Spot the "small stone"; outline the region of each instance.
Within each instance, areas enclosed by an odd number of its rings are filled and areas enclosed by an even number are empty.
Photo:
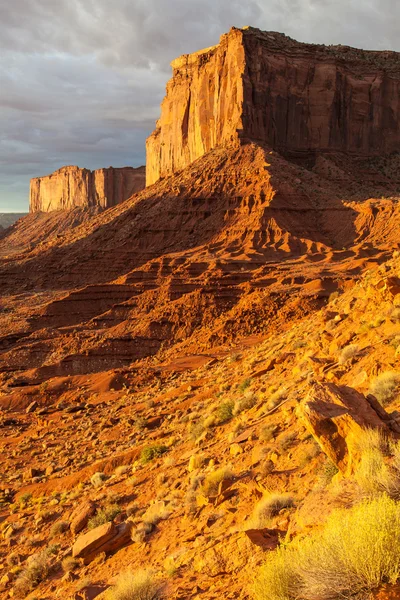
[[[38,407],[38,403],[36,401],[32,401],[26,409],[26,414],[28,414],[34,412]]]

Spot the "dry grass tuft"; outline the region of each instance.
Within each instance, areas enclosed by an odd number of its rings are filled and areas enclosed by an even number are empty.
[[[400,391],[400,373],[388,371],[381,374],[372,381],[369,392],[376,397],[379,402],[384,406],[388,405],[389,403],[393,401]]]
[[[219,485],[222,481],[233,478],[233,473],[228,467],[222,467],[208,474],[205,478],[202,485],[202,489],[203,493],[207,496],[212,496],[217,494]]]
[[[283,494],[275,493],[264,497],[256,504],[256,505],[250,518],[246,524],[246,528],[258,529],[262,529],[268,526],[272,518],[279,514],[282,509],[289,508],[294,506],[294,498],[288,494]]]
[[[49,547],[36,554],[32,555],[28,560],[25,567],[21,572],[18,577],[15,584],[15,590],[17,597],[24,598],[43,581],[46,579],[50,571],[50,564],[53,551],[51,547]]]
[[[350,361],[352,359],[358,354],[359,350],[359,346],[356,344],[351,344],[342,349],[338,359],[339,365],[343,365]]]
[[[128,572],[120,575],[116,583],[111,589],[107,591],[106,600],[159,600],[163,597],[165,585],[160,580],[156,579],[153,573],[148,570],[138,570],[134,572]]]
[[[328,600],[370,597],[371,592],[379,588],[384,582],[395,583],[400,575],[400,549],[398,543],[400,532],[400,504],[391,499],[385,494],[374,500],[364,502],[348,510],[343,510],[332,513],[322,532],[313,534],[310,538],[296,540],[272,553],[260,571],[253,585],[253,597],[257,600],[294,600],[299,597],[305,600]]]

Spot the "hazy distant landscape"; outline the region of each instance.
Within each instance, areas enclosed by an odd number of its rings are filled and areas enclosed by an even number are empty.
[[[1,228],[5,229],[9,227],[19,219],[25,216],[26,216],[27,213],[0,213],[0,228]]]

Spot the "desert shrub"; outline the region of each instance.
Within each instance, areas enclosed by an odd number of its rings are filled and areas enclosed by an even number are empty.
[[[323,530],[314,534],[309,538],[294,541],[272,553],[260,570],[253,586],[253,595],[256,600],[293,600],[300,597],[305,600],[333,600],[337,598],[367,598],[372,591],[380,587],[384,582],[395,583],[400,575],[400,547],[397,542],[400,534],[400,505],[385,494],[376,499],[359,504],[348,510],[337,511],[331,514]]]
[[[315,443],[310,447],[305,450],[300,454],[299,467],[302,469],[321,453],[321,449],[317,443]]]
[[[400,309],[399,307],[395,307],[392,311],[390,315],[390,317],[391,321],[395,323],[400,321]]]
[[[229,420],[233,418],[234,402],[232,401],[228,401],[223,403],[217,407],[215,415],[218,423],[221,424],[228,421]]]
[[[319,485],[323,488],[327,486],[332,480],[334,476],[338,473],[338,469],[336,465],[329,459],[322,467],[319,473]]]
[[[95,487],[100,487],[104,482],[107,478],[107,477],[104,473],[100,472],[97,472],[92,475],[90,480],[92,485]]]
[[[131,533],[131,537],[132,541],[139,543],[143,543],[146,539],[147,534],[151,533],[153,529],[153,525],[150,523],[141,522],[137,527],[133,529]]]
[[[120,575],[116,583],[106,594],[106,600],[158,600],[162,598],[164,594],[164,585],[160,580],[156,579],[153,573],[148,570],[138,570],[134,572],[128,572]]]
[[[190,457],[188,467],[189,472],[200,469],[203,465],[205,461],[205,457],[199,454],[195,454]]]
[[[240,399],[236,401],[233,410],[233,415],[237,415],[244,411],[248,410],[255,406],[257,399],[254,393],[248,392]]]
[[[161,520],[165,520],[169,518],[171,511],[165,506],[163,502],[159,502],[149,506],[149,507],[146,511],[142,516],[143,522],[151,525],[155,525],[161,521]]]
[[[22,494],[19,499],[20,504],[26,505],[27,504],[28,504],[32,497],[32,494],[28,492],[26,492]]]
[[[286,395],[287,391],[284,387],[280,388],[271,395],[267,403],[267,409],[268,411],[273,409],[279,405],[284,399]]]
[[[242,393],[251,385],[252,381],[252,379],[250,378],[246,378],[239,384],[238,388],[237,388],[240,393]]]
[[[372,497],[384,493],[395,499],[400,499],[400,451],[399,444],[390,447],[388,440],[381,432],[374,430],[366,430],[361,437],[361,458],[355,473],[355,478],[363,494]],[[389,462],[385,457],[389,452],[393,453],[393,459]]]
[[[51,526],[50,533],[50,537],[52,538],[62,534],[62,533],[66,532],[69,528],[69,523],[65,521],[59,521],[55,523]]]
[[[279,514],[282,509],[294,506],[294,498],[288,494],[281,494],[275,493],[263,497],[256,505],[250,518],[247,525],[255,529],[261,529],[267,526],[273,517]]]
[[[279,447],[282,451],[286,451],[291,447],[297,436],[297,432],[290,432],[280,437],[279,442]]]
[[[216,414],[210,414],[205,418],[203,423],[204,427],[205,430],[214,427],[219,421]]]
[[[400,337],[398,334],[390,339],[390,344],[396,351],[400,344]]]
[[[79,565],[79,561],[75,558],[71,556],[66,556],[62,561],[62,568],[64,572],[64,573],[68,573],[72,571],[78,567]]]
[[[295,566],[296,554],[292,547],[286,547],[280,547],[272,553],[270,553],[264,565],[260,568],[258,573],[252,586],[252,594],[255,600],[295,600],[297,587],[300,578]]]
[[[274,425],[265,425],[260,428],[259,435],[259,439],[265,442],[269,442],[274,438],[274,434],[276,430],[276,426]]]
[[[88,521],[88,528],[93,529],[108,522],[113,521],[116,516],[121,512],[121,508],[116,504],[110,504],[105,507],[97,510],[95,515]]]
[[[203,493],[207,496],[212,496],[217,494],[219,485],[222,481],[233,478],[233,473],[228,467],[222,467],[208,474],[205,478],[202,484],[202,489]]]
[[[32,555],[28,560],[25,567],[21,572],[16,581],[15,588],[18,597],[24,597],[46,579],[49,573],[51,557],[54,552],[54,547],[49,547],[36,554]]]
[[[196,421],[198,422],[194,422],[190,423],[189,430],[189,434],[191,438],[193,441],[197,441],[204,432],[206,428],[205,427],[202,421]]]
[[[378,451],[385,455],[389,455],[391,450],[389,440],[386,434],[380,429],[365,428],[362,432],[358,437],[356,444],[357,449],[361,457],[364,453],[372,451]]]
[[[384,406],[390,403],[396,397],[400,390],[400,373],[388,371],[381,374],[372,381],[369,392],[376,397],[379,402]]]
[[[148,422],[146,418],[142,416],[138,416],[135,420],[134,423],[135,427],[140,431],[142,431],[147,428],[148,424]]]
[[[267,459],[267,460],[262,461],[261,465],[259,469],[259,473],[262,477],[266,477],[273,472],[275,468],[275,464],[274,463],[271,459]]]
[[[142,464],[147,464],[155,458],[162,456],[168,449],[165,445],[154,445],[152,446],[147,446],[142,449],[140,456],[140,460]]]
[[[350,344],[342,349],[341,353],[340,353],[338,361],[340,365],[344,365],[345,364],[357,355],[359,351],[359,346],[356,344]]]

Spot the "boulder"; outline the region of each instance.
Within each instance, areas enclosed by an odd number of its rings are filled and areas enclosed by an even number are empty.
[[[327,456],[332,460],[343,474],[348,475],[352,473],[360,459],[357,441],[362,431],[367,428],[380,429],[390,434],[392,425],[391,418],[386,412],[383,407],[378,404],[374,398],[364,396],[354,389],[346,386],[338,386],[332,383],[314,383],[307,396],[298,407],[298,413],[308,430],[313,436]]]
[[[73,545],[72,552],[72,556],[76,558],[83,558],[86,565],[99,554],[103,552],[107,554],[115,551],[129,543],[131,540],[131,535],[132,523],[126,522],[117,525],[111,522],[102,525],[80,536]]]
[[[71,531],[74,535],[78,533],[85,528],[89,520],[95,512],[96,508],[96,504],[90,500],[86,500],[79,505],[72,513],[70,519],[70,527]]]

